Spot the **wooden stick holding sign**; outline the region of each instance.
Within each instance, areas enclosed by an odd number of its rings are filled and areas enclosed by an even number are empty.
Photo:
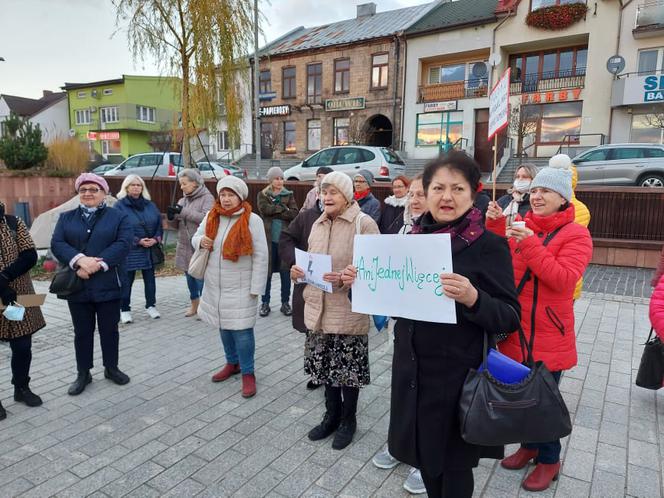
[[[492,90],[489,97],[489,115],[488,140],[494,139],[493,171],[492,176],[493,181],[492,192],[492,200],[496,201],[497,163],[498,133],[507,127],[509,120],[509,103],[510,67],[503,74]]]

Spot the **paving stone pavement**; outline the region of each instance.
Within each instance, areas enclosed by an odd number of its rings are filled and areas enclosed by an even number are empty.
[[[341,452],[330,449],[330,441],[310,442],[305,435],[323,416],[322,390],[306,391],[302,363],[303,336],[291,329],[290,320],[277,312],[257,321],[256,334],[257,396],[247,401],[240,396],[240,380],[237,376],[221,384],[210,383],[210,375],[224,363],[219,335],[201,322],[183,316],[187,294],[183,276],[158,279],[159,320],[150,320],[143,310],[141,280],[135,286],[134,324],[121,327],[121,366],[132,378],[130,385],[119,387],[103,379],[100,350],[96,344],[94,380],[80,397],[69,397],[65,391],[75,375],[72,328],[66,303],[49,296],[44,309],[49,325],[35,336],[31,386],[45,399],[43,407],[31,408],[13,402],[8,347],[0,345],[0,398],[10,414],[0,425],[0,497],[92,496],[97,497],[214,496],[259,497],[408,497],[402,486],[409,469],[403,464],[390,471],[373,468],[370,457],[385,444],[389,420],[390,382],[392,346],[389,333],[370,333],[372,384],[362,390],[359,401],[358,430],[353,444]],[[633,380],[648,329],[647,298],[601,293],[586,292],[576,305],[579,365],[565,374],[560,387],[574,419],[574,433],[563,441],[563,472],[558,482],[547,492],[531,494],[519,488],[525,472],[508,472],[492,461],[483,461],[475,471],[476,497],[659,497],[662,492],[662,457],[664,453],[664,403],[657,393],[635,387]],[[37,283],[38,290],[45,291],[46,283]]]

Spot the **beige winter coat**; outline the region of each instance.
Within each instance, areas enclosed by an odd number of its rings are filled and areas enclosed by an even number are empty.
[[[349,287],[335,288],[333,293],[327,293],[308,284],[304,290],[305,310],[305,325],[310,330],[333,334],[354,335],[367,335],[370,325],[369,316],[352,312],[349,296]],[[351,205],[341,214],[331,221],[324,212],[314,223],[308,241],[308,251],[313,253],[328,254],[332,256],[332,271],[340,272],[353,262],[353,245],[356,232],[356,218],[361,212],[358,204],[354,200]],[[378,226],[370,216],[361,216],[359,234],[380,234]]]
[[[222,259],[222,251],[223,243],[232,226],[236,223],[243,210],[240,210],[231,217],[222,216],[217,234],[204,276],[205,283],[197,315],[205,322],[217,328],[228,330],[242,330],[254,327],[256,321],[258,298],[264,291],[268,267],[268,249],[262,219],[252,212],[249,221],[249,228],[252,236],[253,254],[248,256],[241,256],[237,262]],[[197,247],[204,235],[207,218],[206,214],[192,240],[192,246]]]

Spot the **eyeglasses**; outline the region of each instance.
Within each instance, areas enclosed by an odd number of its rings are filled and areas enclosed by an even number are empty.
[[[100,192],[102,190],[98,188],[80,188],[78,192],[80,193],[78,194],[88,194],[88,193],[92,194],[96,194]]]
[[[354,183],[357,184],[366,184],[368,183],[364,180],[354,180]]]

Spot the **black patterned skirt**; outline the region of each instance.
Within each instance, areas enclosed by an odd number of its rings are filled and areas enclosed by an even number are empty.
[[[370,384],[369,358],[368,335],[360,335],[327,334],[320,332],[316,333],[309,331],[305,342],[304,363],[304,370],[315,382],[334,386],[361,387]]]

